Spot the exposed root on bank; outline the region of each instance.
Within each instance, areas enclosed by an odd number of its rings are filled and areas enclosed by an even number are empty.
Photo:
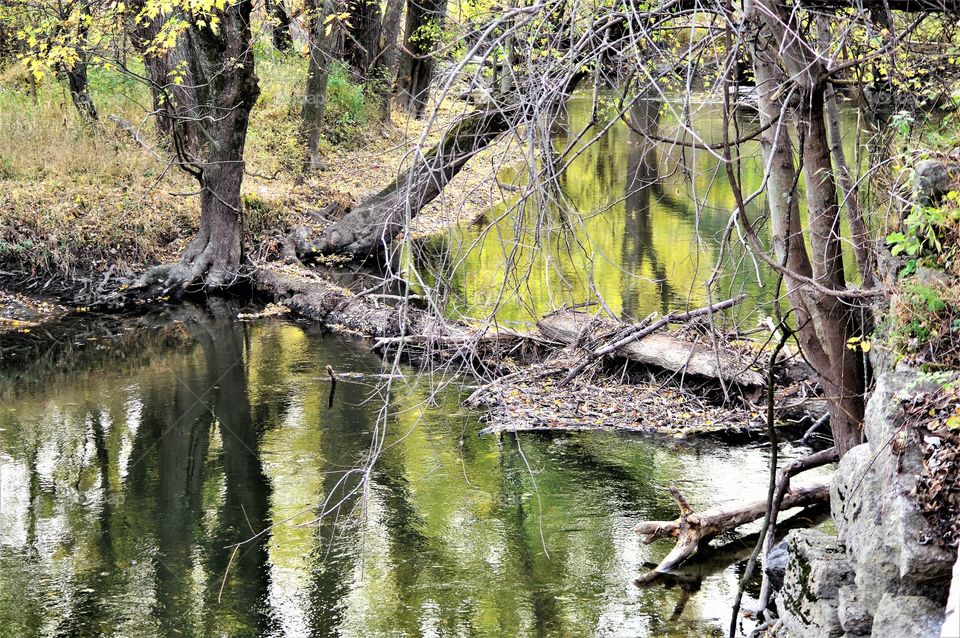
[[[642,542],[647,545],[660,538],[670,537],[676,540],[675,546],[653,570],[637,580],[638,585],[648,583],[678,566],[695,554],[702,543],[708,542],[719,534],[760,519],[766,514],[767,499],[717,507],[696,513],[676,487],[670,487],[670,493],[680,509],[680,515],[675,521],[642,521],[635,526],[635,531],[642,536]],[[829,501],[830,478],[792,488],[785,496],[781,506],[784,510],[797,507],[804,507]]]
[[[152,267],[139,279],[138,286],[146,289],[154,296],[167,295],[194,285],[201,285],[209,289],[225,289],[235,285],[240,279],[239,251],[233,251],[212,241],[209,233],[202,233],[187,246],[179,262]]]

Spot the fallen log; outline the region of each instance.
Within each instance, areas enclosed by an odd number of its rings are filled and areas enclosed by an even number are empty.
[[[366,337],[383,338],[417,335],[426,340],[458,339],[465,340],[469,333],[465,326],[454,324],[425,311],[409,306],[404,308],[374,303],[370,297],[356,294],[309,270],[291,267],[262,266],[251,273],[251,282],[257,292],[282,300],[283,304],[304,317]]]
[[[676,539],[676,545],[651,573],[640,580],[647,581],[678,566],[696,553],[701,543],[707,542],[721,533],[762,518],[766,512],[767,503],[766,499],[717,507],[699,513],[695,512],[676,487],[670,487],[670,493],[680,509],[680,515],[675,521],[642,521],[635,526],[635,531],[642,536],[642,542],[647,545],[660,538],[669,537]],[[808,485],[791,488],[784,498],[781,505],[782,510],[798,507],[804,507],[829,500],[830,480],[826,479]]]
[[[711,347],[682,340],[667,334],[646,332],[652,325],[619,339],[613,344],[614,348],[602,347],[597,349],[598,356],[611,355],[674,372],[680,372],[732,382],[742,386],[753,387],[764,385],[765,381],[761,372],[749,369],[750,361],[727,351],[718,352]],[[572,311],[562,311],[545,317],[538,322],[538,328],[546,338],[570,345],[586,342],[604,341],[612,335],[623,333],[623,327],[615,321],[598,319],[587,313]],[[576,376],[577,365],[567,377]]]

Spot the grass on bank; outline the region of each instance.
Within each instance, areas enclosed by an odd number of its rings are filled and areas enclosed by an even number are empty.
[[[146,114],[151,105],[148,87],[116,70],[93,67],[90,71],[90,92],[102,120],[94,128],[78,118],[65,85],[52,78],[39,84],[34,95],[24,69],[14,65],[0,72],[0,266],[31,272],[69,277],[114,266],[119,273],[135,273],[147,265],[174,258],[198,228],[199,210],[196,181],[154,153],[139,146],[107,119],[110,114],[122,117],[136,126],[147,144],[157,145],[153,122]],[[296,54],[281,55],[268,47],[257,48],[257,63],[262,93],[252,115],[246,150],[248,175],[243,186],[249,232],[281,231],[296,212],[320,206],[326,198],[323,175],[295,187],[303,155],[297,137],[306,66]],[[327,154],[352,152],[372,141],[366,132],[373,115],[361,88],[352,82],[345,68],[336,65],[331,75],[324,144]]]
[[[93,128],[78,118],[65,85],[49,75],[33,95],[25,70],[16,65],[0,71],[0,269],[13,269],[43,276],[67,277],[102,272],[113,266],[116,275],[134,275],[150,265],[175,259],[196,231],[200,216],[196,182],[150,150],[142,148],[105,118],[118,115],[135,125],[148,145],[157,145],[153,121],[146,115],[152,102],[146,85],[115,70],[95,66],[90,69],[91,94],[102,121]],[[303,211],[320,208],[332,198],[357,202],[395,180],[423,133],[425,123],[393,111],[390,125],[384,126],[374,105],[343,65],[335,64],[330,72],[322,147],[328,170],[304,176],[298,133],[306,72],[306,58],[296,52],[280,53],[261,40],[254,46],[261,94],[252,114],[245,151],[246,173],[243,188],[247,245],[253,259],[263,259],[275,251],[288,230],[303,221]],[[442,198],[428,206],[415,221],[414,235],[432,234],[461,218],[474,218],[504,198],[493,177],[501,164],[518,152],[507,143],[493,146],[471,162],[446,189]],[[455,100],[444,102],[425,142],[429,145],[438,140],[443,124],[471,107]],[[128,62],[136,73],[136,61]]]

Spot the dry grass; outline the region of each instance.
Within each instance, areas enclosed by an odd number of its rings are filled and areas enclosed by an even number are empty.
[[[42,85],[35,98],[29,95],[24,79],[9,69],[0,88],[0,260],[10,266],[33,272],[49,272],[69,276],[80,272],[103,269],[107,263],[116,264],[122,272],[166,258],[172,249],[195,230],[197,216],[195,198],[175,196],[170,193],[196,190],[190,181],[107,124],[93,129],[77,117],[66,91],[59,83]],[[95,81],[93,87],[102,114],[116,114],[136,123],[143,118],[144,89],[111,79],[109,88]],[[150,138],[149,125],[144,126],[144,136]]]
[[[174,259],[197,229],[199,206],[196,182],[135,142],[108,121],[94,128],[79,120],[64,86],[51,78],[31,97],[25,74],[13,67],[0,74],[0,268],[70,277],[103,271],[113,265],[117,274],[133,274],[152,264]],[[357,202],[390,183],[409,160],[410,150],[420,139],[424,124],[394,112],[392,126],[381,126],[359,88],[351,84],[343,71],[335,73],[331,81],[324,148],[329,170],[300,179],[302,153],[297,134],[306,65],[294,55],[281,56],[266,47],[257,57],[262,96],[252,114],[246,152],[248,172],[244,185],[245,218],[251,255],[258,260],[270,256],[288,230],[301,222],[303,211],[320,208],[333,196]],[[435,232],[463,218],[472,219],[502,199],[493,178],[506,150],[504,144],[485,152],[453,182],[441,200],[428,207],[417,224],[417,235]],[[144,114],[150,101],[146,87],[115,72],[98,69],[91,72],[91,92],[101,116],[118,115],[136,125],[147,144],[156,144],[152,123]],[[436,142],[444,123],[463,111],[463,104],[446,105],[427,142]]]

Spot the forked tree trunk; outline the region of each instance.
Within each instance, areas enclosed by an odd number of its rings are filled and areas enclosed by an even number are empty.
[[[821,84],[801,98],[800,125],[805,128],[803,155],[805,181],[808,206],[810,247],[813,255],[814,278],[833,290],[843,290],[846,286],[843,269],[839,205],[825,122],[824,88]],[[818,370],[824,382],[825,393],[829,400],[831,428],[836,446],[841,455],[861,442],[862,423],[865,409],[863,357],[855,350],[848,347],[849,339],[855,335],[856,319],[853,313],[860,307],[834,296],[818,294],[819,324],[814,326],[829,360],[829,368]]]
[[[801,29],[785,29],[783,24],[792,24],[790,15],[779,4],[759,10],[761,29],[768,32],[777,46],[755,46],[763,33],[755,33],[751,43],[762,127],[770,125],[762,134],[761,143],[767,176],[767,193],[776,258],[788,271],[814,280],[825,288],[840,291],[846,287],[841,250],[840,212],[825,120],[824,70],[817,59],[807,53],[809,45],[797,41]],[[856,308],[837,297],[820,292],[787,275],[786,283],[790,300],[795,310],[800,340],[807,357],[823,380],[825,393],[829,401],[832,433],[840,456],[860,442],[864,405],[864,373],[861,355],[847,347],[848,340],[855,332]],[[796,111],[802,147],[803,171],[809,215],[810,255],[804,243],[799,211],[796,172],[781,96],[786,93],[795,96],[798,104]],[[781,71],[776,57],[778,50],[791,80]]]
[[[438,41],[438,36],[446,11],[446,0],[408,0],[403,50],[398,75],[398,101],[410,114],[417,118],[422,117],[425,112],[429,94],[430,84],[433,78],[435,62],[431,55]]]

